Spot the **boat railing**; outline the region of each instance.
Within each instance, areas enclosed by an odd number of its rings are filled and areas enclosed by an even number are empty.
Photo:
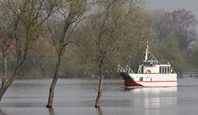
[[[134,73],[132,69],[127,65],[126,66],[126,71],[129,73]]]
[[[126,66],[124,69],[119,63],[117,72],[121,72],[134,73],[132,69],[127,65]]]
[[[126,72],[126,71],[119,63],[118,67],[117,72]]]

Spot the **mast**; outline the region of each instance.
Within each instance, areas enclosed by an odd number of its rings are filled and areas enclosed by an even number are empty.
[[[147,40],[147,45],[145,53],[145,57],[144,61],[147,61],[148,59],[148,51],[149,49],[148,42]]]

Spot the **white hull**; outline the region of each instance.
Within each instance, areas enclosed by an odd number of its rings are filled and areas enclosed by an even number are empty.
[[[132,77],[128,80],[125,80],[125,86],[126,88],[143,87],[177,87],[177,74],[173,73],[169,74],[128,74],[130,75],[127,77]]]

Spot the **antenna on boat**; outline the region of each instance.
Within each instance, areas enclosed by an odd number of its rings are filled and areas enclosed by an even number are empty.
[[[148,59],[148,51],[149,49],[148,42],[147,40],[147,45],[145,55],[145,60],[143,61],[147,61]]]

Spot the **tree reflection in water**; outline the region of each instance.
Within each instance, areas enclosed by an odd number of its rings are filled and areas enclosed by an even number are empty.
[[[0,115],[7,115],[4,111],[0,108]]]
[[[96,108],[96,109],[98,113],[98,115],[103,115],[102,109],[100,108]]]
[[[52,108],[48,108],[49,114],[50,115],[55,115],[54,109]]]

